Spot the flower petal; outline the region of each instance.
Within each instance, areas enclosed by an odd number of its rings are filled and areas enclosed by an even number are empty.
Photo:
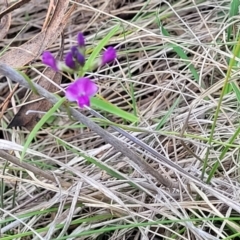
[[[46,65],[51,67],[53,70],[58,71],[57,62],[57,61],[54,56],[53,56],[51,52],[47,51],[43,52],[42,58],[42,62]]]
[[[97,92],[98,90],[98,86],[88,78],[79,78],[78,80],[80,81],[82,89],[85,94],[86,95],[90,97],[94,96]]]
[[[75,58],[79,51],[77,47],[78,46],[72,46],[70,51],[71,51],[73,57]]]
[[[82,66],[84,66],[85,62],[85,57],[79,52],[76,57],[77,62]]]
[[[79,96],[86,95],[85,92],[85,83],[84,79],[83,81],[81,80],[86,78],[80,78],[74,81],[74,82],[70,84],[66,90],[66,97],[67,97],[69,101],[77,101],[77,99]],[[88,79],[89,81],[91,80],[89,79]]]
[[[98,89],[97,85],[88,78],[85,78],[83,77],[76,80],[76,81],[70,84],[66,90],[66,98],[70,101],[79,101],[78,99],[84,96],[85,96],[89,98],[96,94],[98,90]]]
[[[104,52],[102,56],[101,61],[102,65],[106,64],[107,63],[111,62],[117,57],[116,52],[116,50],[112,47],[108,47]]]
[[[78,46],[80,47],[84,47],[85,45],[85,40],[83,34],[84,33],[79,32],[81,33],[78,33],[77,38]]]
[[[77,100],[78,105],[82,108],[85,106],[90,106],[90,98],[86,95],[82,96],[79,96]]]
[[[78,63],[82,66],[84,66],[85,62],[85,58],[81,53],[77,47],[78,46],[75,46],[71,47],[71,49],[72,55],[75,60],[77,60]]]
[[[71,83],[73,84],[70,84],[66,90],[66,91],[65,95],[68,100],[71,101],[77,101],[77,99],[79,95],[78,92],[79,94],[79,92],[75,85],[75,82]]]
[[[72,52],[68,52],[65,57],[65,63],[69,68],[74,69],[76,66],[75,61],[74,61]]]

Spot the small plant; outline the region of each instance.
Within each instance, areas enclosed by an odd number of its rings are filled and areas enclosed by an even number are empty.
[[[77,37],[77,45],[71,47],[70,51],[66,54],[64,62],[60,61],[55,58],[51,52],[45,51],[42,56],[42,62],[46,65],[50,67],[55,71],[63,71],[71,73],[75,73],[77,74],[82,70],[85,65],[86,60],[86,56],[85,39],[82,33],[79,33]],[[96,94],[98,90],[98,85],[90,79],[85,77],[81,77],[76,79],[73,83],[70,84],[66,90],[66,98],[70,101],[76,101],[81,109],[85,106],[90,106],[90,98]],[[108,47],[103,53],[101,57],[92,63],[94,64],[88,68],[92,69],[98,66],[102,66],[109,63],[113,61],[117,58],[116,50],[112,47]]]
[[[97,93],[98,89],[97,85],[88,78],[85,78],[83,77],[76,80],[76,81],[69,85],[67,89],[66,90],[66,98],[70,101],[76,101],[81,108],[82,108],[85,106],[90,106],[90,97],[94,96]]]

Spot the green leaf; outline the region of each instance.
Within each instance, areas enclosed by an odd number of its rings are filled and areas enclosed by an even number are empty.
[[[240,90],[238,85],[234,83],[230,83],[232,88],[234,91],[238,100],[239,103],[240,101]]]
[[[178,97],[178,98],[168,111],[160,121],[155,130],[160,130],[162,127],[166,122],[169,117],[172,113],[175,108],[178,104],[180,99],[180,97]]]
[[[239,63],[240,62],[236,61],[236,57],[239,58],[240,56],[240,47],[239,49],[238,45],[234,45],[233,50],[233,55],[234,57],[230,59],[229,64],[229,68],[234,68],[238,69],[239,67]],[[238,98],[239,96],[239,87],[234,83],[228,83],[226,87],[222,90],[224,90],[224,95],[228,94],[229,93],[233,91],[231,90],[234,90]],[[236,39],[239,41],[240,37],[239,33]],[[239,98],[238,99],[239,101]]]
[[[189,59],[185,53],[182,49],[182,48],[174,44],[169,44],[170,48],[171,46],[172,48],[177,54],[187,65],[192,74],[196,81],[200,80],[199,79],[199,75],[194,66],[192,65],[194,64],[191,64]],[[166,29],[161,25],[161,30],[163,34],[163,35],[167,36],[171,36],[170,35]]]
[[[240,2],[239,0],[232,0],[231,3],[229,13],[229,18],[231,18],[237,15],[238,15]],[[233,27],[234,26],[230,25],[229,26],[227,30],[227,38],[229,42],[232,33]],[[232,18],[231,21],[232,23]]]
[[[108,44],[109,41],[115,34],[119,29],[119,27],[121,26],[117,25],[102,39],[94,49],[90,56],[86,62],[82,71],[83,75],[84,75],[86,71],[89,71],[94,64],[95,59],[99,56],[99,54],[102,50],[104,46]]]
[[[22,161],[29,146],[33,139],[36,135],[38,132],[38,131],[49,118],[57,111],[64,101],[66,101],[66,98],[60,98],[60,100],[45,114],[35,126],[29,135],[25,144],[21,155],[21,160],[19,161]]]
[[[138,117],[121,109],[114,105],[108,102],[95,97],[91,99],[91,106],[93,106],[97,108],[113,114],[131,122],[136,122],[138,121]]]

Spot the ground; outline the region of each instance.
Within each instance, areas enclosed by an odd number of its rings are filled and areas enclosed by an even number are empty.
[[[203,0],[167,1],[117,1],[30,0],[8,3],[1,1],[0,53],[0,178],[0,208],[1,216],[0,225],[1,239],[150,239],[239,239],[240,232],[239,175],[239,108],[240,96],[238,75],[240,49],[238,9],[240,4],[238,0],[208,1]],[[84,34],[86,45],[86,64],[77,72],[55,71],[42,63],[42,53],[49,50],[58,61],[63,61],[70,48],[76,45],[79,32]],[[91,100],[90,107],[80,108],[76,102],[70,102],[64,98],[66,89],[79,78],[85,76],[98,86],[98,92]],[[117,51],[117,59],[104,65],[98,64],[109,45]]]

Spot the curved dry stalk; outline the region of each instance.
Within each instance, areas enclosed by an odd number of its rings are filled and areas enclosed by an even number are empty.
[[[35,174],[35,175],[43,177],[53,182],[56,182],[56,177],[55,179],[54,175],[47,171],[44,171],[36,167],[22,161],[22,162],[17,158],[9,154],[2,150],[0,150],[0,158],[1,158],[8,161],[25,169]],[[58,180],[61,184],[62,187],[70,187],[71,185],[71,183],[66,182],[59,179]]]
[[[147,163],[145,161],[142,157],[137,154],[116,138],[85,116],[78,111],[70,107],[67,109],[64,107],[61,108],[65,111],[69,110],[72,116],[76,119],[84,124],[92,130],[100,135],[105,141],[109,143],[117,150],[123,154],[131,160],[149,174],[156,178],[158,182],[166,187],[171,188],[178,188],[178,183],[174,183],[174,182],[166,178],[161,175]],[[31,87],[35,88],[39,94],[49,100],[53,104],[59,101],[55,96],[37,84],[35,83],[31,83],[32,86],[14,69],[4,64],[0,64],[0,73],[4,75],[13,81],[18,83],[23,86],[31,89]],[[196,181],[200,181],[188,173],[183,170],[179,167],[183,173]]]

